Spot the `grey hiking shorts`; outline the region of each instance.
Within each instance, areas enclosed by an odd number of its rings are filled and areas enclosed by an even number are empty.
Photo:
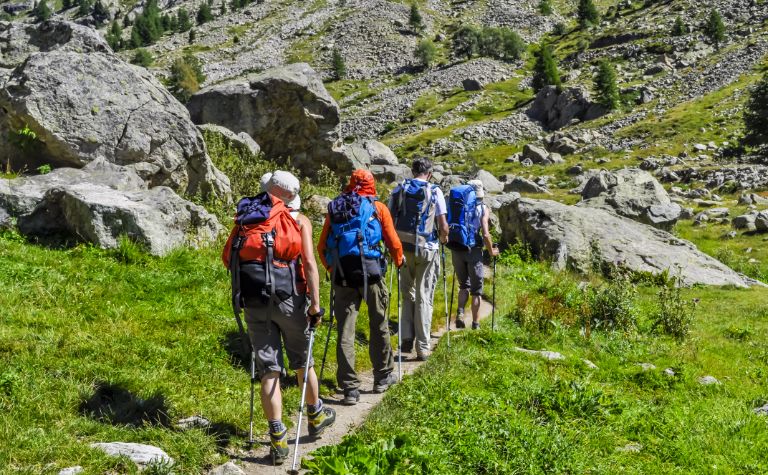
[[[467,251],[452,251],[452,261],[455,271],[457,281],[461,290],[469,290],[470,294],[478,296],[482,294],[483,290],[483,279],[484,275],[483,258],[483,247],[477,247]]]
[[[305,332],[307,326],[306,317],[307,301],[305,295],[295,295],[273,307],[271,313],[271,321],[268,325],[268,306],[253,306],[245,308],[245,318],[251,343],[256,353],[256,363],[260,379],[270,372],[282,373],[284,368],[283,361],[283,349],[288,358],[289,368],[293,370],[302,369],[306,362],[309,337]],[[310,368],[314,363],[310,358]]]

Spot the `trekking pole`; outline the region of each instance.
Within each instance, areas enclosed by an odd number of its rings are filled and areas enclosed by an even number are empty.
[[[449,311],[448,309],[449,318],[452,313],[452,309],[454,297],[454,293],[456,284],[456,275],[455,268],[453,274],[452,278],[452,282],[451,293]]]
[[[400,269],[398,266],[397,271],[397,278],[398,296],[397,300],[398,322],[398,380],[402,382],[402,343],[401,320],[402,316],[401,303],[401,288]]]
[[[249,433],[249,437],[248,444],[252,447],[255,442],[253,436],[254,414],[255,385],[256,379],[256,371],[255,367],[256,363],[256,356],[255,349],[251,348],[251,364],[250,371],[251,375],[250,400],[250,414]]]
[[[329,302],[330,304],[330,313],[328,329],[322,361],[321,368],[319,376],[319,384],[322,384],[322,380],[330,341],[333,325],[334,319],[335,294],[333,285],[332,281],[331,285]]]
[[[303,377],[303,381],[297,425],[294,455],[291,470],[287,473],[298,475],[297,465],[299,448],[301,431],[301,426],[303,415],[303,409],[305,401],[308,378],[308,372],[310,368],[310,362],[312,358],[312,351],[315,334],[315,325],[311,320],[307,330],[309,333],[309,339],[306,359]],[[316,317],[320,317],[321,319],[324,314],[324,309],[321,308],[317,315],[310,315],[310,319]]]
[[[492,264],[493,266],[492,289],[492,332],[495,331],[495,299],[496,291],[495,293],[496,288],[495,284],[496,274],[496,270],[497,256],[493,256]],[[494,249],[496,248],[496,244],[494,242]]]
[[[447,346],[450,347],[450,314],[448,306],[447,283],[446,267],[445,250],[445,246],[441,244],[441,251],[442,265],[444,288],[444,306],[446,314],[446,330]]]

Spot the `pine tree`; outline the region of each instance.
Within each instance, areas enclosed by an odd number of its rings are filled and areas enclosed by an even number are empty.
[[[189,31],[192,27],[192,25],[188,11],[182,7],[177,12],[177,24],[178,32],[183,33]]]
[[[411,4],[410,11],[409,20],[409,24],[414,31],[418,33],[422,31],[424,27],[423,23],[423,19],[419,10],[418,6],[415,2]]]
[[[536,55],[536,59],[533,80],[533,87],[536,92],[549,85],[555,86],[559,89],[562,84],[558,68],[550,46],[542,42]]]
[[[432,41],[428,39],[423,39],[418,42],[415,52],[415,56],[418,60],[420,65],[425,68],[429,68],[434,62],[437,53],[437,49]]]
[[[108,33],[106,35],[106,40],[110,47],[113,51],[117,51],[122,48],[122,29],[120,25],[117,21],[113,21],[110,26]]]
[[[725,33],[726,29],[721,16],[718,11],[713,9],[711,12],[704,29],[705,33],[719,50],[720,45],[725,39]]]
[[[338,80],[343,79],[346,75],[346,67],[345,62],[341,53],[338,49],[334,49],[332,53],[332,66],[334,73],[334,77]]]
[[[221,5],[220,6],[220,12],[219,12],[222,16],[227,14],[227,8],[226,1],[222,1]]]
[[[609,110],[617,109],[621,101],[617,82],[617,76],[614,68],[609,60],[605,59],[599,63],[597,75],[595,79],[595,90],[598,102]]]
[[[79,0],[78,5],[79,6],[77,14],[79,16],[86,16],[90,14],[92,9],[93,5],[91,0]]]
[[[595,25],[599,23],[600,17],[599,13],[593,1],[594,0],[579,0],[577,15],[579,23],[582,28],[589,26]]]
[[[189,44],[193,44],[195,42],[196,38],[196,33],[194,29],[190,29],[189,31],[188,38],[188,42]]]
[[[205,76],[202,72],[202,68],[198,59],[190,54],[174,61],[171,67],[171,74],[168,83],[169,90],[180,102],[184,103],[188,102],[192,95],[200,89],[200,84],[205,81]]]
[[[150,52],[143,48],[136,49],[136,51],[133,58],[131,59],[131,63],[137,65],[147,68],[153,64],[154,60]]]
[[[542,15],[547,16],[552,15],[554,10],[550,0],[540,0],[540,2],[538,6],[539,11]]]
[[[682,36],[689,33],[689,30],[686,24],[682,20],[682,19],[679,15],[675,21],[671,33],[672,36]]]
[[[101,1],[102,0],[96,0],[95,5],[94,3],[93,11],[92,15],[98,25],[100,25],[108,19],[110,15],[109,11]]]
[[[768,143],[768,73],[765,73],[760,82],[753,87],[750,91],[748,100],[745,107],[743,119],[744,119],[745,131],[744,143],[755,146]]]
[[[160,11],[157,5],[157,0],[149,0],[146,5],[141,15],[136,16],[131,34],[131,43],[134,48],[151,45],[161,37],[163,32],[162,20],[160,15]]]
[[[41,0],[33,9],[31,13],[37,22],[43,22],[48,20],[52,16],[52,12],[50,8],[47,3],[47,0]]]
[[[213,20],[213,16],[209,2],[203,2],[200,6],[196,16],[197,24],[201,25]]]

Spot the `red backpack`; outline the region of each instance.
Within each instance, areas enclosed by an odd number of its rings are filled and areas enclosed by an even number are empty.
[[[235,223],[222,253],[222,259],[231,273],[233,305],[237,314],[243,306],[265,305],[270,302],[277,303],[305,291],[304,285],[305,280],[299,259],[302,249],[301,229],[281,199],[267,193],[262,193],[256,196],[244,198],[238,203]]]

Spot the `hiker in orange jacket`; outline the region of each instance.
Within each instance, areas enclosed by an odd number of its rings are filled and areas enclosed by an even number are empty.
[[[355,325],[361,302],[365,298],[368,307],[370,332],[369,352],[374,374],[374,392],[381,393],[398,380],[394,372],[394,358],[391,346],[388,319],[386,314],[390,297],[384,278],[386,266],[381,257],[379,243],[382,239],[398,269],[404,262],[402,246],[394,227],[391,215],[386,205],[376,200],[375,179],[368,170],[355,170],[345,191],[330,204],[331,209],[338,200],[347,200],[347,204],[352,203],[359,207],[360,213],[370,212],[371,218],[361,225],[365,228],[363,234],[351,229],[351,236],[365,235],[365,240],[374,239],[364,244],[368,249],[364,258],[358,254],[350,259],[339,255],[339,230],[349,225],[333,225],[331,216],[327,214],[318,246],[318,250],[323,264],[334,277],[332,284],[335,297],[332,304],[338,323],[337,368],[337,382],[344,392],[344,404],[354,405],[360,400],[360,381],[355,370]],[[333,259],[334,254],[339,265]]]

